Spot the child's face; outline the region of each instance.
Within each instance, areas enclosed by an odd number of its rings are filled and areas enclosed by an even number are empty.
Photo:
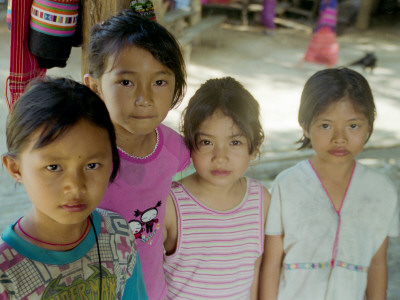
[[[42,129],[40,128],[31,134],[29,142],[17,158],[3,157],[3,162],[12,176],[19,182],[24,184],[27,194],[33,205],[33,211],[42,222],[53,220],[61,224],[77,224],[84,221],[101,202],[108,184],[112,166],[112,152],[108,132],[104,129],[93,125],[86,121],[80,121],[48,145],[37,149],[32,149]]]
[[[369,124],[367,118],[362,112],[355,110],[353,105],[348,99],[344,98],[343,100],[334,103],[314,119],[311,124],[309,131],[305,131],[305,134],[311,141],[312,146],[316,153],[316,157],[325,162],[332,163],[352,162],[355,157],[361,152],[368,136],[369,130]]]
[[[234,183],[244,175],[252,159],[254,159],[256,154],[249,154],[249,143],[247,137],[243,135],[241,131],[231,118],[225,115],[220,111],[216,111],[215,113],[202,122],[199,128],[199,135],[196,141],[197,149],[193,150],[191,155],[193,163],[198,175],[205,181],[213,185],[226,186]]]
[[[99,93],[107,107],[118,135],[125,134],[145,135],[154,132],[154,130],[165,118],[170,108],[174,94],[175,84],[175,74],[168,68],[155,59],[149,51],[133,46],[126,46],[114,61],[114,57],[109,58],[106,70],[100,80]]]

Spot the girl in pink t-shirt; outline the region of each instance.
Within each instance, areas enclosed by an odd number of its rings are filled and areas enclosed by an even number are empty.
[[[183,98],[186,85],[186,77],[184,61],[178,44],[173,36],[162,26],[130,11],[125,11],[92,28],[88,52],[89,72],[84,78],[85,83],[100,96],[107,106],[116,131],[118,149],[121,160],[120,171],[114,183],[109,185],[104,199],[100,207],[119,213],[128,221],[135,234],[141,261],[149,299],[164,299],[167,289],[162,267],[163,251],[163,227],[166,200],[169,193],[172,177],[178,172],[183,170],[190,162],[189,152],[181,136],[171,129],[161,124],[171,108],[175,107]]]

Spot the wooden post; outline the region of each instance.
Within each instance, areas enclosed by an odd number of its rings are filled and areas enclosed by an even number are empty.
[[[89,39],[90,30],[93,25],[99,22],[103,21],[116,14],[124,9],[129,8],[131,0],[81,0],[82,6],[82,34],[83,38],[82,51],[82,60],[81,67],[82,79],[84,74],[86,74],[88,69],[87,64],[87,50]]]
[[[361,0],[361,3],[357,17],[356,24],[356,28],[363,30],[366,30],[369,26],[372,9],[374,4],[374,0]]]

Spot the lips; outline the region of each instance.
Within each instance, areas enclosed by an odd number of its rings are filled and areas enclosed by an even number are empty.
[[[331,150],[328,152],[332,155],[337,156],[344,156],[349,154],[349,150],[348,152],[346,149],[333,149],[335,150]]]
[[[84,211],[87,207],[87,205],[85,204],[65,204],[67,205],[62,205],[61,208],[69,212],[79,212]]]
[[[154,117],[152,116],[132,116],[132,118],[137,119],[150,119]]]
[[[232,172],[225,170],[214,170],[210,172],[213,174],[211,175],[216,176],[227,176]]]

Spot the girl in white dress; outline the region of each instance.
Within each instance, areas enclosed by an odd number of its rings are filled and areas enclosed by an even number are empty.
[[[374,100],[369,86],[365,78],[358,73],[346,68],[320,70],[306,82],[302,95],[299,112],[299,122],[303,130],[303,136],[299,141],[301,148],[313,148],[315,153],[312,157],[281,173],[274,182],[271,203],[267,220],[263,265],[261,270],[260,299],[365,299],[386,299],[387,277],[386,251],[388,244],[388,236],[397,236],[399,232],[399,212],[396,188],[387,177],[356,162],[355,158],[362,150],[372,133],[375,114]]]

